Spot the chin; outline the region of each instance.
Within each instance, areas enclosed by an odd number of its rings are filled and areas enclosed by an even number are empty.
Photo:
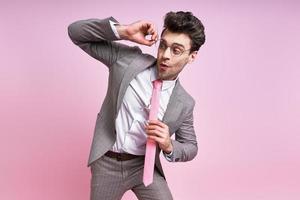
[[[162,80],[166,79],[165,78],[165,76],[163,74],[159,73],[158,74],[158,78]]]
[[[170,77],[168,75],[159,73],[158,75],[159,79],[164,80],[170,80]]]
[[[158,73],[158,79],[163,79],[163,77],[161,73]]]

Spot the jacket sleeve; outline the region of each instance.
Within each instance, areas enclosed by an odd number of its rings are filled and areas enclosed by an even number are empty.
[[[115,41],[120,40],[115,34],[112,29],[110,22],[117,23],[119,22],[112,17],[110,17],[103,19],[95,19],[95,18],[83,20],[79,20],[72,23],[68,26],[68,34],[73,43],[78,46],[89,55],[98,60],[104,64],[109,68],[119,59],[126,55],[137,53],[141,53],[140,47],[135,46],[129,46]]]
[[[192,160],[196,155],[198,151],[197,141],[193,124],[193,118],[194,102],[193,105],[187,112],[187,116],[180,127],[175,133],[175,140],[172,139],[173,149],[172,162],[184,162]]]

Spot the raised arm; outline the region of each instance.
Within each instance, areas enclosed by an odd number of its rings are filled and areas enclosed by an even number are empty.
[[[148,22],[144,21],[138,21],[129,25],[120,25],[119,22],[112,17],[109,17],[104,19],[94,19],[81,20],[74,22],[68,26],[68,32],[69,36],[74,43],[91,56],[100,61],[104,64],[109,67],[120,58],[131,53],[141,53],[141,50],[136,46],[129,46],[115,41],[117,40],[127,40],[141,44],[150,46],[154,44],[157,39],[157,32],[154,27],[153,23]],[[147,41],[146,36],[148,35],[152,35],[151,39]],[[117,31],[119,37],[115,34],[113,28]],[[111,25],[110,21],[117,24],[115,25]]]

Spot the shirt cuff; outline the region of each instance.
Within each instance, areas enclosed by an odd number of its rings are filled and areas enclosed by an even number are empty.
[[[163,154],[168,161],[171,162],[173,161],[173,151],[170,153],[169,154],[164,152],[163,150]]]
[[[117,38],[120,39],[120,37],[115,26],[115,24],[120,24],[115,22],[114,22],[110,20],[109,20],[111,28]]]

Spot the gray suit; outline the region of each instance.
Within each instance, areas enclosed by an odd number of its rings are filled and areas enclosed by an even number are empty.
[[[89,166],[111,148],[116,140],[115,125],[115,120],[126,90],[130,82],[139,72],[156,63],[156,58],[148,54],[143,54],[138,46],[133,47],[114,41],[118,39],[113,32],[110,25],[109,20],[117,22],[112,16],[101,20],[97,19],[79,20],[69,25],[68,30],[68,34],[72,41],[88,54],[101,62],[107,66],[109,71],[108,87],[106,95],[100,111],[97,117],[91,149],[88,164]],[[191,160],[197,155],[197,143],[193,125],[193,111],[195,103],[192,97],[188,94],[177,79],[176,84],[174,88],[164,116],[162,121],[169,126],[170,135],[175,134],[175,138],[172,142],[174,149],[173,157],[175,162],[182,162]],[[160,163],[159,154],[161,150],[157,147],[155,164],[161,175],[165,177]]]

